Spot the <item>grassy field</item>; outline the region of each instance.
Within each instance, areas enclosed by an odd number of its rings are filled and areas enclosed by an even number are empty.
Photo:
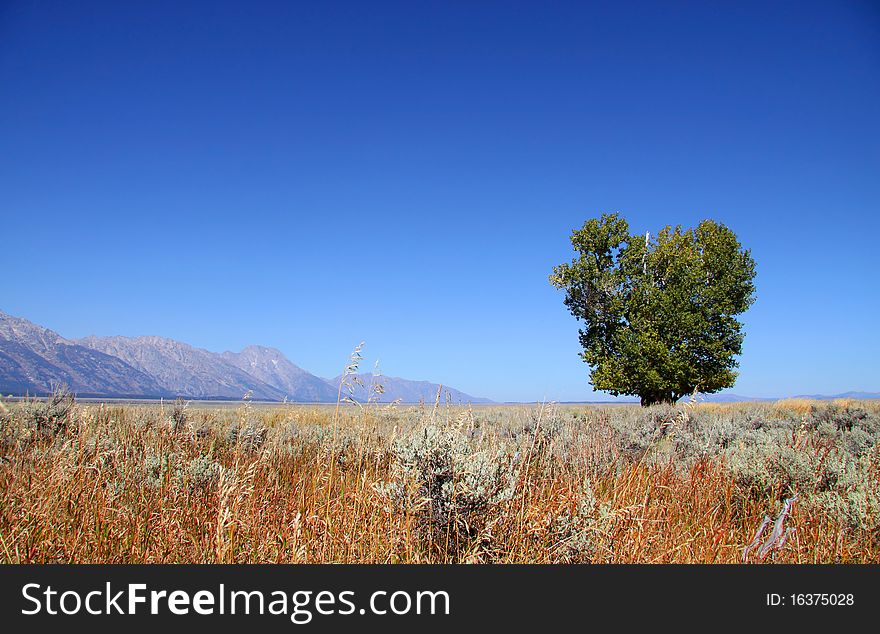
[[[132,405],[78,404],[61,395],[53,400],[0,404],[0,560],[7,562],[441,562],[608,562],[880,562],[880,403],[784,401],[770,404],[696,405],[642,409],[637,406],[512,406],[475,408],[428,406],[257,407],[244,401],[235,407],[201,408],[196,404]]]

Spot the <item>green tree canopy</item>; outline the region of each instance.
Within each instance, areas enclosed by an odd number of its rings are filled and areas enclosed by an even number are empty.
[[[631,235],[627,221],[616,214],[605,214],[599,219],[588,220],[581,229],[573,231],[571,241],[577,256],[569,263],[555,267],[549,281],[566,292],[564,302],[573,316],[585,324],[579,332],[583,360],[591,367],[590,378],[594,388],[616,395],[638,395],[643,405],[674,401],[697,390],[708,394],[735,384],[737,357],[741,352],[743,339],[742,324],[735,318],[753,304],[755,265],[749,251],[742,248],[735,234],[724,225],[706,219],[693,229],[664,227],[655,237]]]

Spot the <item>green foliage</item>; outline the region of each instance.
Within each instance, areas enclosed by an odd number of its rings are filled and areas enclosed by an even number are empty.
[[[670,403],[695,390],[708,394],[733,385],[736,377],[736,356],[742,351],[742,324],[735,318],[753,303],[755,264],[748,250],[743,249],[731,229],[707,219],[693,229],[664,227],[656,237],[630,235],[628,222],[612,213],[586,222],[570,239],[578,257],[553,269],[550,282],[567,293],[564,301],[570,312],[586,326],[579,331],[583,360],[591,366],[590,380],[595,388],[616,395],[639,395],[643,405],[665,402]]]

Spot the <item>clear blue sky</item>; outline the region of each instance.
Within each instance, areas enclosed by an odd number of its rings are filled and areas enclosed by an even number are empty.
[[[217,351],[258,343],[279,348],[294,362],[321,376],[337,375],[360,340],[386,374],[445,382],[472,394],[500,400],[595,399],[578,355],[577,324],[546,279],[553,265],[570,259],[569,232],[600,212],[620,211],[638,232],[711,218],[733,227],[758,262],[757,302],[745,316],[747,334],[735,393],[759,396],[880,389],[880,275],[880,7],[870,2],[515,3],[511,2],[4,2],[0,6],[0,308],[71,336],[159,334]]]

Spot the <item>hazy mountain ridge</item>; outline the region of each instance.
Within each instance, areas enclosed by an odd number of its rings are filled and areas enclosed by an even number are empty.
[[[305,402],[336,402],[341,378],[325,379],[312,374],[291,362],[277,349],[255,345],[249,346],[238,352],[215,353],[174,340],[155,336],[131,337],[88,337],[72,341],[49,329],[0,311],[0,394],[46,394],[54,385],[65,384],[81,396],[152,398],[181,396],[194,399],[240,399],[249,391],[255,400]],[[434,403],[441,385],[427,381],[416,381],[390,376],[380,376],[376,379],[385,387],[377,402]],[[818,400],[851,399],[880,399],[879,392],[849,391],[832,395],[815,394],[786,397]],[[492,400],[472,396],[443,384],[440,399],[444,403],[488,403]],[[700,402],[723,402],[772,401],[779,398],[758,398],[729,393],[697,395]],[[367,401],[373,374],[358,374],[363,385],[355,386],[354,399]],[[626,402],[632,399],[615,400],[590,402]]]
[[[174,340],[155,336],[129,337],[118,336],[106,337],[90,336],[77,341],[83,345],[120,358],[131,365],[154,377],[163,389],[176,395],[199,399],[240,399],[249,391],[256,400],[283,400],[286,394],[251,375],[225,360],[221,355]]]
[[[446,404],[448,395],[449,402],[453,404],[482,403],[492,403],[490,399],[472,396],[453,388],[427,381],[417,381],[382,375],[375,376],[369,373],[363,373],[355,375],[360,380],[360,384],[355,384],[349,380],[349,384],[353,385],[353,397],[360,401],[368,401],[371,385],[377,384],[382,386],[384,391],[380,394],[374,396],[373,401],[381,403],[389,403],[398,400],[404,403],[434,403],[438,397],[438,389],[440,393],[440,404]],[[342,377],[341,375],[327,381],[334,391],[338,391]],[[347,388],[343,388],[343,395],[348,394]]]
[[[65,384],[77,393],[91,396],[120,397],[216,399],[241,399],[249,391],[255,400],[303,402],[337,402],[339,379],[325,379],[314,375],[294,364],[277,349],[255,345],[249,346],[238,352],[213,352],[171,339],[155,336],[92,336],[70,341],[53,331],[23,319],[0,313],[0,394],[45,394],[55,385]],[[425,381],[411,381],[395,377],[381,377],[386,390],[379,402],[434,402],[439,385]],[[479,403],[492,402],[444,386],[441,401],[445,402],[447,391],[453,403]],[[367,401],[367,387],[361,387],[354,393],[357,400]],[[367,386],[373,375],[363,375]]]
[[[880,399],[880,393],[876,392],[850,391],[834,395],[801,395],[790,397],[791,398],[796,398],[816,400],[854,399],[870,400],[873,399]]]
[[[291,362],[278,349],[252,345],[237,353],[228,351],[220,354],[224,360],[266,384],[280,391],[291,400],[313,402],[329,402],[337,400],[338,392],[324,380],[309,373]]]
[[[0,312],[0,390],[4,393],[44,393],[51,390],[54,385],[64,384],[78,393],[93,395],[149,396],[155,397],[168,395],[154,378],[119,358],[66,339],[55,332],[22,319]]]
[[[827,400],[848,399],[865,400],[880,399],[880,393],[874,392],[870,392],[848,391],[843,393],[828,395],[822,394],[773,397],[753,397],[727,393],[703,395],[698,395],[698,401],[722,403],[729,402],[759,402],[774,401],[790,399]],[[686,402],[689,397],[685,397],[681,402]]]

